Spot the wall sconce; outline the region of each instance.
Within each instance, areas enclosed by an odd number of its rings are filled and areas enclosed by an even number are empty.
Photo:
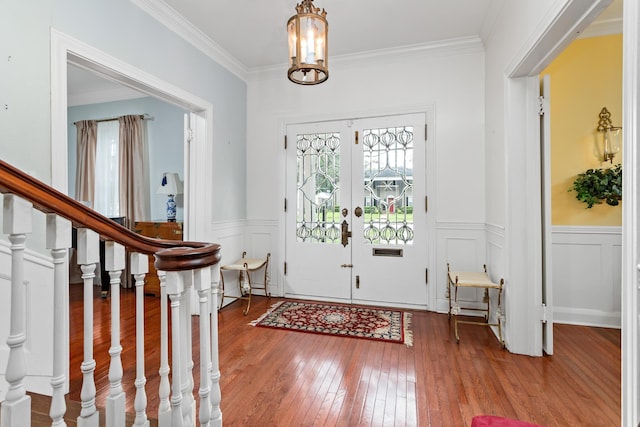
[[[164,172],[161,183],[157,190],[157,194],[164,194],[168,196],[167,205],[167,221],[172,222],[176,222],[176,203],[174,197],[175,195],[183,193],[183,187],[181,182],[177,173],[168,173]]]
[[[620,152],[620,134],[623,127],[617,127],[612,125],[611,114],[604,106],[599,114],[599,120],[597,130],[598,132],[602,132],[603,156],[605,161],[609,160],[611,164],[616,153]]]

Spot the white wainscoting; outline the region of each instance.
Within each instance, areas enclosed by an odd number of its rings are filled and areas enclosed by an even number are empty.
[[[585,227],[553,226],[552,231],[552,272],[554,305],[553,312],[555,323],[562,323],[621,328],[621,227]]]
[[[53,299],[53,265],[50,258],[27,248],[24,254],[24,275],[26,318],[25,329],[26,335],[25,348],[27,372],[24,382],[28,390],[47,395],[51,395],[52,362],[50,358],[53,353],[53,307],[50,303]],[[10,243],[2,238],[0,242],[0,401],[3,400],[8,386],[4,379],[9,355],[9,348],[6,343],[10,330],[11,266]]]
[[[437,244],[436,256],[437,262],[436,268],[437,282],[435,311],[442,313],[448,312],[447,284],[447,263],[450,263],[451,270],[466,271],[481,271],[486,262],[486,240],[485,225],[481,223],[466,223],[438,222],[436,226]],[[475,289],[459,289],[458,300],[469,306],[473,306],[482,301],[482,291]]]
[[[220,265],[233,262],[242,257],[243,250],[247,252],[247,257],[264,257],[267,253],[271,253],[269,271],[271,280],[270,289],[272,295],[281,296],[282,292],[279,264],[281,258],[278,252],[278,222],[266,220],[238,220],[212,223],[211,231],[212,241],[221,245],[221,257]],[[238,278],[237,274],[225,273],[225,294],[231,296],[239,296]],[[225,300],[224,305],[229,304],[232,300]],[[256,294],[260,295],[262,291],[258,290]]]
[[[221,246],[221,258],[220,265],[229,264],[241,257],[244,250],[244,235],[246,227],[246,220],[237,220],[235,221],[223,221],[213,223],[211,227],[211,241]],[[225,274],[225,294],[232,296],[239,296],[239,292],[237,275],[231,274]],[[197,314],[196,305],[193,303],[195,296],[192,296],[192,314]],[[224,306],[233,301],[231,300],[224,300]]]
[[[278,250],[279,246],[278,224],[278,220],[248,220],[244,238],[246,250],[250,256],[259,258],[266,256],[267,252],[271,254],[270,265],[269,263],[270,284],[269,288],[272,295],[277,296],[284,296],[281,272],[283,268],[283,263],[281,255]]]

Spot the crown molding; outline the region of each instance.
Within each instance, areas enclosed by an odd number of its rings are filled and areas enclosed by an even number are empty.
[[[131,0],[131,2],[206,55],[242,80],[247,81],[247,68],[231,54],[216,43],[210,38],[161,0]]]
[[[622,18],[612,19],[599,21],[595,21],[580,34],[578,38],[585,38],[603,36],[617,34],[622,34],[623,30],[623,23]]]
[[[484,45],[481,39],[476,36],[466,37],[434,42],[416,44],[395,48],[390,48],[367,51],[358,53],[334,56],[330,56],[329,61],[330,66],[337,64],[341,65],[358,64],[385,61],[387,62],[407,58],[415,57],[424,59],[429,57],[455,55],[484,52]],[[275,66],[257,67],[253,68],[248,71],[248,81],[258,81],[270,78],[275,74],[279,75],[286,71],[288,65],[284,64],[274,65]]]

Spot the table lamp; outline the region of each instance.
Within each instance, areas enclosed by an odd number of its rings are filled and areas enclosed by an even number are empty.
[[[183,190],[182,182],[181,182],[177,173],[172,173],[164,172],[161,183],[157,190],[157,194],[165,194],[168,196],[167,203],[167,222],[176,222],[176,203],[174,197],[178,194],[182,194]]]

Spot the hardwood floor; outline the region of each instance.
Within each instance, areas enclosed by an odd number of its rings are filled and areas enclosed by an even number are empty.
[[[555,324],[555,355],[537,358],[512,354],[502,349],[488,329],[471,325],[460,325],[461,342],[456,345],[452,324],[444,314],[413,311],[414,347],[353,338],[333,337],[247,326],[248,322],[256,318],[279,299],[256,297],[248,316],[243,316],[240,301],[226,307],[219,314],[220,361],[223,421],[226,426],[469,426],[474,415],[487,414],[519,419],[547,426],[620,426],[621,385],[620,330]],[[110,299],[95,301],[95,344],[97,404],[103,407],[109,384],[107,379],[110,339],[108,319]],[[123,289],[122,304],[131,313],[121,327],[128,413],[133,411],[135,370],[133,292]],[[78,400],[81,386],[82,334],[81,286],[71,285],[72,348],[70,400]],[[157,408],[159,354],[155,352],[146,358],[148,416],[154,419]],[[145,344],[148,351],[159,347],[159,299],[145,296],[147,337]],[[198,386],[197,357],[194,353],[196,390]],[[193,328],[197,332],[197,320],[194,316]]]

